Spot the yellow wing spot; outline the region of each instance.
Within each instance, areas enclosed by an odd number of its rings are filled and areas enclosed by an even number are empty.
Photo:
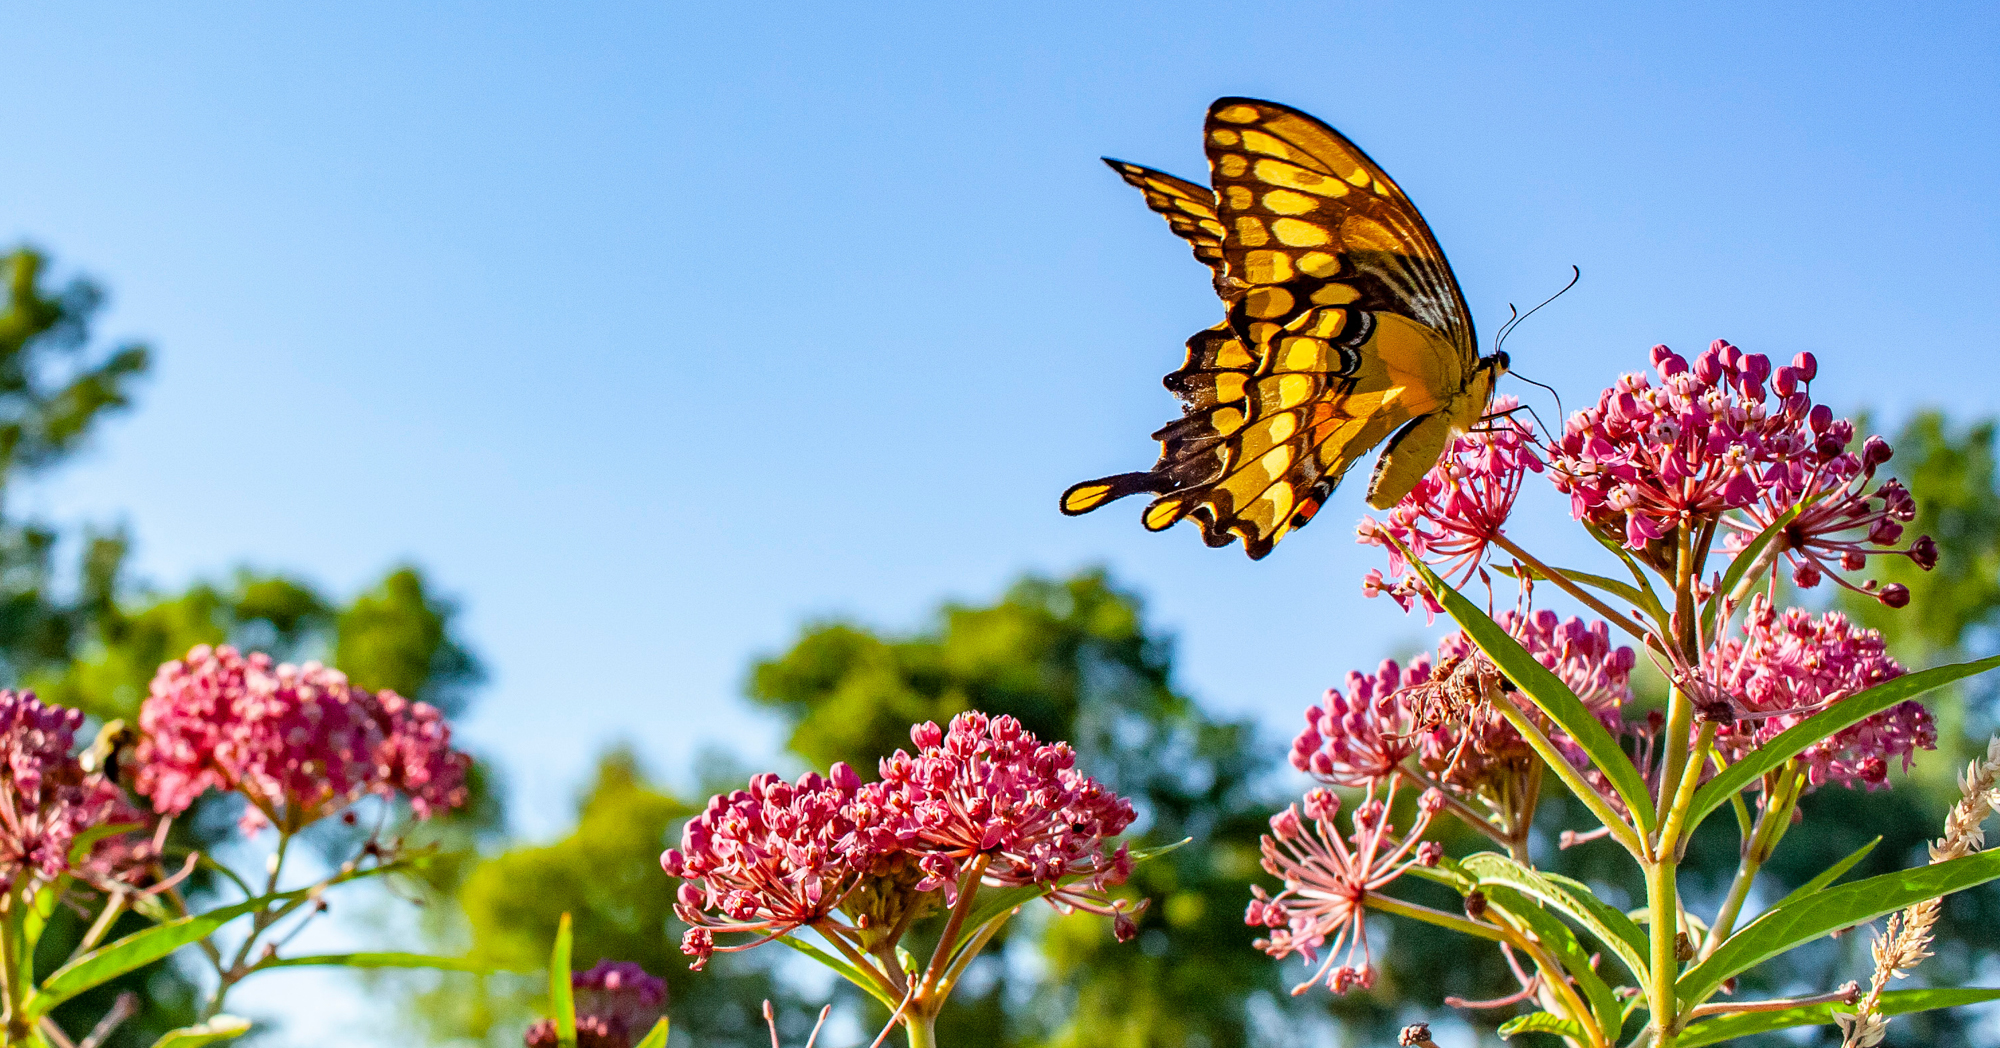
[[[1267,318],[1283,315],[1291,310],[1295,302],[1294,296],[1283,288],[1277,287],[1260,287],[1249,292],[1245,298],[1245,309],[1252,317]]]
[[[1068,494],[1064,501],[1064,508],[1073,512],[1084,512],[1102,504],[1110,489],[1108,485],[1092,485],[1075,489]]]
[[[1347,317],[1347,311],[1336,308],[1321,308],[1307,315],[1312,318],[1305,324],[1299,326],[1303,333],[1322,339],[1330,339],[1339,335],[1344,328]]]
[[[1325,344],[1315,339],[1296,336],[1284,339],[1284,353],[1281,359],[1280,369],[1286,371],[1313,371],[1324,370],[1323,364]]]
[[[1343,305],[1357,301],[1361,293],[1349,284],[1327,284],[1316,289],[1309,298],[1314,305]],[[1314,256],[1310,254],[1300,259],[1300,269],[1305,270],[1306,259]]]
[[[1293,449],[1287,444],[1274,447],[1259,458],[1257,464],[1265,474],[1265,482],[1278,479],[1289,469],[1293,459]]]
[[[1272,212],[1283,215],[1299,215],[1309,213],[1317,209],[1318,201],[1312,196],[1286,189],[1277,189],[1265,193],[1263,200],[1264,207]]]
[[[1266,156],[1289,160],[1300,158],[1300,153],[1282,140],[1260,131],[1247,130],[1242,133],[1244,149]]]
[[[1254,203],[1254,194],[1249,188],[1242,186],[1228,186],[1224,192],[1225,200],[1230,208],[1239,211],[1250,209]]]
[[[1224,128],[1217,128],[1210,133],[1211,141],[1221,146],[1235,146],[1241,141],[1241,137],[1237,131]]]
[[[1232,435],[1241,428],[1246,419],[1244,412],[1235,408],[1224,408],[1216,410],[1211,417],[1211,424],[1219,435],[1226,436]]]
[[[1325,197],[1342,197],[1351,190],[1346,183],[1300,166],[1273,159],[1258,159],[1254,166],[1256,177],[1272,185],[1299,190]],[[1237,154],[1229,154],[1245,160]]]
[[[1245,124],[1253,123],[1260,119],[1261,115],[1258,109],[1249,105],[1235,105],[1216,112],[1215,118],[1228,123]]]
[[[1142,524],[1150,530],[1156,531],[1164,529],[1179,519],[1182,502],[1177,499],[1157,501],[1146,509],[1142,516]]]
[[[1288,440],[1297,432],[1299,423],[1297,413],[1287,413],[1272,417],[1266,425],[1266,438],[1273,444],[1283,443]]]
[[[1295,247],[1321,246],[1329,243],[1332,237],[1327,230],[1315,224],[1294,218],[1278,218],[1271,223],[1271,231],[1282,244]]]
[[[1272,339],[1276,337],[1281,329],[1279,325],[1268,321],[1253,321],[1249,326],[1253,343],[1259,346],[1267,345]]]
[[[1278,406],[1280,410],[1292,408],[1308,400],[1315,391],[1317,384],[1308,374],[1288,373],[1277,377]]]
[[[1327,279],[1337,276],[1342,266],[1339,257],[1330,253],[1314,251],[1303,254],[1297,260],[1298,269],[1310,276]],[[1319,301],[1318,296],[1329,289],[1324,288],[1314,293],[1314,301]],[[1330,287],[1342,287],[1345,285],[1330,285]],[[1358,291],[1354,296],[1358,298]]]
[[[1198,223],[1199,228],[1210,235],[1219,238],[1223,237],[1226,233],[1226,229],[1219,221],[1209,220],[1203,220]]]
[[[1241,177],[1249,168],[1249,161],[1244,155],[1231,153],[1223,155],[1217,159],[1216,164],[1217,169],[1222,175],[1232,178]]]
[[[1290,258],[1282,252],[1267,250],[1256,250],[1245,253],[1245,275],[1252,284],[1273,284],[1289,282],[1293,277],[1293,266]]]
[[[1216,353],[1214,365],[1219,368],[1243,368],[1253,363],[1254,359],[1238,339],[1228,339]]]
[[[1281,522],[1287,518],[1294,504],[1294,496],[1291,484],[1282,481],[1272,485],[1242,514],[1258,523],[1261,531],[1269,532],[1277,528]]]
[[[1269,235],[1260,219],[1250,216],[1239,216],[1236,220],[1236,240],[1247,247],[1259,247],[1269,243]]]
[[[1218,402],[1227,403],[1242,399],[1248,376],[1236,373],[1222,373],[1215,377],[1215,389]]]

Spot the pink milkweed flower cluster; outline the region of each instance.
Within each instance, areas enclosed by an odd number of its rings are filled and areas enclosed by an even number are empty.
[[[1421,722],[1418,707],[1407,690],[1428,682],[1433,667],[1428,654],[1417,656],[1406,668],[1394,659],[1384,660],[1372,675],[1350,670],[1343,689],[1328,688],[1321,703],[1305,708],[1306,727],[1294,738],[1290,754],[1291,765],[1329,784],[1344,787],[1366,787],[1393,776],[1404,761],[1418,751],[1427,732]]]
[[[602,961],[587,972],[571,974],[577,1030],[576,1048],[628,1048],[653,1028],[663,1014],[668,995],[666,982],[645,972],[639,965],[629,962]],[[525,1048],[557,1048],[560,1039],[553,1019],[544,1019],[531,1026],[525,1035]]]
[[[1767,403],[1767,382],[1774,378],[1769,359],[1718,341],[1692,365],[1664,346],[1653,347],[1652,358],[1661,383],[1656,387],[1642,374],[1626,374],[1601,395],[1598,405],[1574,413],[1551,453],[1555,486],[1571,496],[1573,516],[1623,540],[1628,549],[1641,550],[1679,526],[1719,517],[1724,511],[1748,506],[1757,497],[1759,474],[1772,455],[1791,452],[1812,408],[1806,386],[1817,366],[1803,354],[1778,384],[1791,391],[1774,406]]]
[[[33,694],[0,689],[0,891],[11,891],[25,879],[46,883],[72,871],[71,855],[77,836],[92,827],[143,822],[143,817],[125,800],[122,790],[99,774],[87,774],[73,752],[81,711],[41,703]],[[107,876],[119,875],[112,867],[130,865],[106,861],[112,852],[125,856],[144,846],[106,839],[94,847],[84,864]]]
[[[1391,778],[1385,796],[1377,798],[1372,788],[1350,817],[1351,833],[1343,837],[1335,822],[1342,802],[1330,789],[1316,788],[1305,794],[1303,819],[1296,803],[1270,818],[1271,833],[1261,838],[1262,867],[1285,887],[1274,897],[1255,885],[1244,923],[1271,931],[1253,945],[1280,960],[1297,952],[1319,968],[1293,989],[1297,995],[1322,982],[1335,993],[1374,984],[1367,934],[1365,901],[1414,865],[1435,866],[1443,854],[1440,844],[1420,839],[1445,800],[1435,789],[1424,792],[1409,831],[1398,835],[1390,821],[1398,782]]]
[[[1488,419],[1479,428],[1456,437],[1444,456],[1388,514],[1386,522],[1365,516],[1356,529],[1361,544],[1381,546],[1389,550],[1390,572],[1387,578],[1372,570],[1363,587],[1368,597],[1387,593],[1408,611],[1420,590],[1405,575],[1406,566],[1396,544],[1437,567],[1440,573],[1460,585],[1475,572],[1511,514],[1527,471],[1542,472],[1545,466],[1536,452],[1533,430],[1510,414],[1519,407],[1515,397],[1495,397]]]
[[[1490,778],[1494,769],[1517,758],[1533,759],[1524,739],[1496,710],[1463,710],[1449,718],[1437,712],[1431,690],[1449,686],[1439,678],[1439,668],[1477,659],[1487,680],[1500,675],[1462,632],[1444,639],[1435,660],[1423,653],[1406,666],[1386,659],[1373,674],[1349,673],[1343,689],[1329,689],[1321,702],[1305,710],[1306,727],[1294,739],[1290,755],[1292,765],[1333,786],[1364,787],[1394,776],[1409,756],[1417,755],[1424,769],[1447,785],[1472,790]],[[1527,614],[1504,612],[1497,621],[1541,663],[1557,674],[1608,726],[1617,727],[1621,708],[1631,699],[1630,674],[1637,660],[1632,648],[1612,645],[1608,625],[1543,610]],[[1580,762],[1585,758],[1567,737],[1550,725],[1551,736]]]
[[[242,823],[247,833],[269,823],[291,833],[370,796],[404,796],[420,819],[465,803],[468,757],[450,749],[450,730],[436,709],[386,691],[372,692],[351,685],[343,673],[317,664],[275,664],[268,655],[200,645],[184,659],[162,664],[141,707],[135,788],[165,814],[180,813],[210,788],[240,792],[249,802]]]
[[[955,716],[946,730],[928,722],[911,729],[917,755],[899,751],[880,762],[882,781],[864,789],[903,850],[921,853],[920,867],[938,877],[951,904],[962,864],[984,854],[992,857],[982,876],[983,883],[1001,886],[1046,885],[1075,878],[1095,892],[1123,881],[1131,869],[1125,847],[1107,856],[1102,843],[1124,831],[1136,817],[1131,803],[1075,769],[1076,753],[1066,742],[1041,743],[1012,716],[993,717],[974,711]],[[1059,902],[1080,902],[1080,891],[1064,889],[1050,897]]]
[[[1880,632],[1855,626],[1837,611],[1814,615],[1795,607],[1778,613],[1764,594],[1756,594],[1747,605],[1741,636],[1725,636],[1707,658],[1703,683],[1732,702],[1731,718],[1717,731],[1716,746],[1734,761],[1816,712],[1837,701],[1904,674],[1905,669],[1887,654]],[[1931,713],[1916,701],[1906,701],[1848,727],[1807,749],[1798,759],[1813,788],[1829,782],[1874,789],[1886,786],[1890,763],[1899,761],[1907,772],[1918,749],[1935,749],[1938,731]]]
[[[911,728],[916,754],[900,750],[879,762],[880,781],[863,785],[851,767],[837,763],[825,777],[810,773],[793,786],[769,774],[753,778],[750,789],[719,796],[684,828],[682,846],[662,855],[664,871],[683,881],[677,894],[676,914],[691,927],[682,944],[698,968],[713,952],[742,950],[828,918],[865,878],[915,869],[914,893],[942,892],[951,904],[977,862],[978,883],[993,886],[1045,885],[1055,889],[1046,898],[1060,909],[1084,909],[1113,916],[1121,940],[1136,932],[1125,905],[1102,894],[1128,877],[1132,863],[1123,845],[1107,854],[1105,846],[1136,818],[1130,803],[1075,768],[1075,752],[1065,743],[1042,743],[1010,716],[990,717],[975,711],[955,716],[947,729],[928,722]],[[753,933],[760,938],[736,946],[716,943],[716,934]]]

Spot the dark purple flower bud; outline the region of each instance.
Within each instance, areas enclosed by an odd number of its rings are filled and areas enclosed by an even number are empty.
[[[1930,536],[1926,535],[1920,537],[1910,550],[1911,559],[1923,570],[1928,571],[1935,567],[1938,561],[1938,550],[1935,542]]]
[[[1882,588],[1877,595],[1882,604],[1888,607],[1899,609],[1907,606],[1910,601],[1910,593],[1906,585],[1898,583],[1893,583]]]
[[[1872,472],[1877,466],[1890,460],[1893,454],[1891,446],[1879,436],[1870,436],[1864,444],[1862,456],[1864,469]]]

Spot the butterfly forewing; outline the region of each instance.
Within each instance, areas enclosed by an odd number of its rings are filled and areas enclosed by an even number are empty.
[[[1447,262],[1424,220],[1398,186],[1356,146],[1315,118],[1275,103],[1225,97],[1210,107],[1205,137],[1219,219],[1225,230],[1223,250],[1232,295],[1232,321],[1256,353],[1271,336],[1307,313],[1387,312],[1405,316],[1439,333],[1458,350],[1464,372],[1476,363],[1475,339],[1468,310]]]

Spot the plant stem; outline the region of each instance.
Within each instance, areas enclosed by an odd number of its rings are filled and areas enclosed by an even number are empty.
[[[1403,901],[1371,892],[1366,895],[1364,902],[1368,907],[1382,912],[1414,919],[1472,936],[1497,941],[1519,944],[1521,940],[1508,934],[1496,926],[1418,904]]]
[[[1684,847],[1682,836],[1685,820],[1700,781],[1700,770],[1706,762],[1718,728],[1714,721],[1704,721],[1691,756],[1683,767],[1679,785],[1664,811],[1658,851],[1663,855],[1671,857],[1677,862]]]
[[[1721,1002],[1704,1004],[1691,1009],[1688,1015],[1689,1020],[1716,1015],[1768,1011],[1781,1011],[1799,1007],[1831,1003],[1854,1004],[1862,996],[1858,982],[1850,981],[1837,990],[1822,994],[1797,997],[1744,1002]]]
[[[1644,866],[1650,914],[1650,985],[1646,987],[1652,1012],[1653,1048],[1672,1048],[1679,1028],[1677,999],[1675,988],[1679,967],[1676,947],[1679,929],[1676,865],[1669,856],[1659,856]]]
[[[935,1018],[926,1011],[917,1010],[906,1012],[903,1021],[908,1040],[909,1048],[936,1048]]]
[[[958,936],[967,915],[972,907],[972,901],[984,872],[991,860],[991,854],[983,853],[966,866],[957,889],[957,898],[916,993],[914,1013],[933,1015],[943,1001],[931,999],[931,993],[942,976],[954,951]]]
[[[1503,700],[1492,704],[1523,737],[1542,760],[1610,831],[1612,836],[1636,857],[1644,857],[1645,843],[1638,834],[1596,790],[1576,772],[1567,759],[1533,720],[1511,702]]]

